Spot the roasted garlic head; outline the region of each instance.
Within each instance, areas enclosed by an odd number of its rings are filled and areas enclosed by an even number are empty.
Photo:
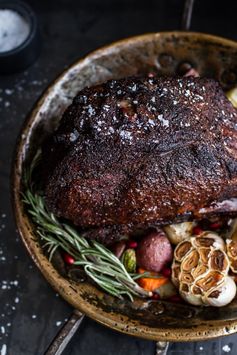
[[[217,307],[223,306],[232,301],[236,293],[236,286],[234,281],[228,274],[230,263],[229,259],[225,251],[226,247],[224,240],[215,233],[213,232],[204,232],[198,236],[193,236],[179,243],[175,249],[174,254],[174,260],[172,266],[172,281],[179,289],[180,294],[183,299],[189,303],[196,305],[216,306]]]

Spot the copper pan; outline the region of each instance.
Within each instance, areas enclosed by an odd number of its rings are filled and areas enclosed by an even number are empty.
[[[41,143],[44,136],[54,129],[62,113],[79,90],[85,87],[100,83],[112,78],[119,78],[140,73],[154,71],[162,75],[173,75],[182,69],[183,63],[190,63],[203,76],[214,77],[220,81],[225,90],[237,83],[237,43],[226,39],[202,33],[180,32],[170,32],[152,33],[134,37],[119,41],[97,50],[76,62],[62,73],[48,88],[43,94],[24,123],[15,151],[12,183],[14,211],[17,225],[23,241],[32,258],[47,280],[60,295],[77,310],[67,327],[66,332],[70,329],[74,332],[80,321],[80,316],[85,315],[108,327],[120,332],[135,336],[153,340],[168,341],[191,341],[208,339],[237,332],[237,300],[229,305],[220,309],[204,308],[158,301],[149,303],[139,300],[133,303],[125,300],[121,301],[109,296],[89,283],[78,283],[67,277],[57,263],[50,263],[44,253],[40,245],[32,223],[29,216],[25,213],[20,194],[23,168]],[[47,354],[60,354],[56,350]]]

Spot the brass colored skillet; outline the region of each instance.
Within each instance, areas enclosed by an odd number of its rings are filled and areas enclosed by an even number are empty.
[[[12,193],[16,222],[23,241],[31,256],[47,280],[67,302],[71,304],[75,310],[45,354],[61,354],[81,323],[85,315],[112,329],[131,335],[157,341],[157,354],[166,355],[169,341],[192,341],[212,338],[237,332],[237,300],[217,311],[210,308],[208,314],[203,308],[160,301],[145,303],[141,300],[137,300],[133,303],[126,301],[120,302],[87,282],[79,283],[67,277],[61,268],[60,261],[54,260],[53,264],[49,262],[40,245],[29,217],[25,212],[21,198],[22,174],[25,166],[42,142],[46,134],[53,131],[63,112],[80,89],[100,83],[112,78],[119,78],[154,71],[162,75],[173,75],[182,71],[184,67],[194,67],[202,76],[213,77],[221,82],[223,89],[228,89],[237,83],[237,43],[226,39],[206,34],[176,31],[170,32],[153,33],[122,40],[97,50],[75,63],[61,74],[48,88],[44,93],[25,122],[17,143],[14,159],[12,181]],[[186,0],[183,18],[183,29],[188,30],[191,18],[193,0]]]

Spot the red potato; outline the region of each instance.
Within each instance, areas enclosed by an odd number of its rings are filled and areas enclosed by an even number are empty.
[[[163,231],[159,230],[151,233],[143,238],[138,245],[136,252],[138,266],[144,269],[149,271],[160,272],[164,266],[172,261],[173,257],[173,252],[171,244]]]

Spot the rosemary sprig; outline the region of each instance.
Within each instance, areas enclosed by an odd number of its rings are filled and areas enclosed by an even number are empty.
[[[49,259],[51,260],[55,251],[60,248],[73,256],[75,260],[74,265],[80,265],[88,276],[99,286],[110,294],[120,298],[126,295],[133,301],[133,295],[145,297],[152,295],[139,286],[135,281],[140,277],[149,276],[144,274],[140,275],[136,274],[129,274],[120,260],[108,249],[96,241],[90,241],[79,235],[77,231],[69,225],[60,221],[55,215],[47,210],[43,197],[37,189],[33,182],[32,175],[36,166],[40,160],[41,155],[41,151],[39,150],[32,161],[29,168],[25,170],[24,179],[24,185],[23,200],[27,210],[36,226],[36,230],[43,241],[49,253]]]

